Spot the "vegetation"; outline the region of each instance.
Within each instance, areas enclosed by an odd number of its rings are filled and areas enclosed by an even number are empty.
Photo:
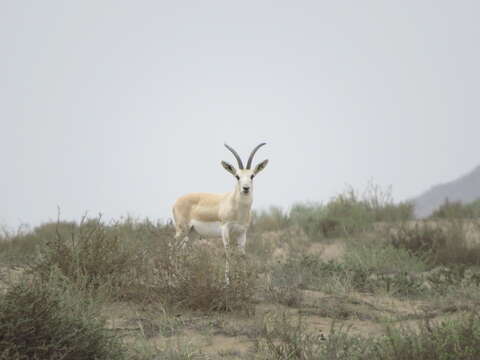
[[[480,218],[480,199],[464,205],[461,201],[453,202],[449,201],[448,197],[443,204],[434,211],[430,217],[433,219],[476,219]]]
[[[52,272],[50,278],[44,282],[35,278],[12,285],[0,300],[0,358],[5,359],[100,359],[110,360],[125,358],[122,344],[104,328],[104,321],[99,319],[97,309],[94,302],[84,293],[80,293],[70,285],[68,281],[61,276]]]
[[[241,259],[234,256],[231,260],[235,265],[231,277],[230,287],[225,287],[224,254],[216,248],[217,255],[212,262],[212,252],[201,247],[192,252],[182,251],[173,239],[172,229],[162,224],[154,224],[148,221],[136,222],[131,219],[121,222],[107,225],[99,218],[82,220],[78,226],[73,226],[70,233],[56,232],[40,251],[40,257],[34,264],[31,271],[45,280],[49,277],[52,269],[57,269],[77,286],[87,289],[97,289],[114,300],[125,300],[142,303],[161,300],[165,305],[206,310],[224,310],[229,311],[243,304],[252,296],[254,269]]]
[[[265,359],[337,359],[352,360],[356,359],[401,360],[419,359],[424,360],[434,360],[438,359],[453,360],[461,359],[470,360],[478,359],[480,355],[480,317],[475,313],[455,320],[434,324],[427,320],[419,323],[418,330],[406,327],[399,329],[388,327],[384,336],[376,338],[368,338],[358,335],[351,335],[348,328],[331,326],[329,337],[325,337],[322,333],[308,331],[300,318],[296,321],[290,321],[285,314],[264,323],[263,336],[256,344],[256,349]]]
[[[480,265],[480,244],[478,241],[478,233],[480,226],[480,222],[466,222],[462,219],[450,219],[441,223],[435,222],[433,223],[428,221],[416,223],[412,226],[408,224],[402,224],[390,233],[390,238],[391,242],[395,247],[405,249],[414,254],[424,259],[432,266],[445,265],[445,266],[460,265]]]
[[[463,217],[411,221],[411,204],[395,204],[389,194],[372,185],[361,196],[350,189],[325,204],[307,203],[297,204],[288,212],[276,207],[254,214],[247,245],[247,258],[234,253],[230,257],[230,285],[225,283],[225,256],[221,240],[197,241],[182,248],[174,241],[172,225],[128,218],[108,223],[99,218],[82,218],[79,223],[56,221],[30,230],[22,229],[14,233],[4,231],[0,240],[0,359],[178,359],[412,359],[476,359],[480,357],[480,320],[478,314],[480,291],[480,224],[474,219]],[[214,348],[222,342],[235,345]]]
[[[290,213],[290,223],[300,226],[309,237],[313,240],[318,240],[324,238],[343,236],[347,236],[371,230],[374,223],[389,221],[405,221],[413,219],[413,204],[409,203],[405,203],[395,204],[391,195],[391,190],[383,191],[377,186],[369,184],[362,197],[351,188],[343,193],[338,195],[325,205],[316,203],[300,204],[294,205]]]

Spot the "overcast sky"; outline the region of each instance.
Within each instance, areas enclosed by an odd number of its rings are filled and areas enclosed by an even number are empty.
[[[297,201],[326,201],[349,185],[361,191],[370,180],[384,187],[392,185],[395,200],[400,201],[418,195],[436,183],[449,181],[467,172],[480,163],[480,65],[480,2],[476,1],[167,1],[23,1],[0,1],[0,224],[15,227],[22,223],[35,225],[56,218],[58,205],[64,219],[79,219],[86,211],[93,216],[101,212],[107,220],[129,214],[138,218],[168,219],[174,198],[189,192],[224,192],[232,190],[235,179],[220,166],[221,159],[235,164],[234,158],[223,146],[225,141],[246,158],[255,145],[264,140],[268,144],[257,152],[256,162],[269,158],[269,165],[255,180],[254,209],[277,205],[287,208]]]

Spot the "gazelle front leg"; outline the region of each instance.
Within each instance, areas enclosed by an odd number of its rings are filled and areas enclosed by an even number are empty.
[[[238,247],[242,256],[245,256],[246,254],[245,245],[246,247],[246,231],[244,231],[238,236],[237,241]]]
[[[222,226],[222,239],[224,246],[226,259],[225,272],[225,279],[227,286],[230,282],[229,275],[229,267],[230,247],[230,229],[228,225],[229,224],[225,224],[223,225]]]

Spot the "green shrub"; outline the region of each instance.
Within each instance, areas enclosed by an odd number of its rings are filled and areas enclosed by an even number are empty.
[[[344,231],[345,234],[352,234],[370,230],[374,220],[374,213],[368,207],[366,202],[359,199],[353,189],[349,189],[344,193],[337,196],[328,203],[326,207],[327,213],[327,218],[334,222],[338,223],[340,228]]]
[[[271,206],[268,210],[256,211],[252,211],[251,230],[256,232],[275,231],[282,230],[288,227],[290,224],[288,213],[279,207]]]
[[[5,264],[12,264],[17,265],[30,263],[35,257],[38,251],[40,245],[37,238],[30,233],[21,231],[21,230],[14,234],[10,233],[5,233],[0,241],[0,261]]]
[[[366,209],[373,214],[373,218],[375,222],[382,222],[405,221],[414,219],[414,206],[413,202],[406,202],[394,203],[392,187],[390,186],[385,190],[372,182],[369,181],[362,197],[362,201]]]
[[[307,254],[296,255],[274,265],[270,270],[269,276],[271,280],[268,288],[271,300],[295,307],[299,301],[293,295],[300,289],[318,290],[333,294],[346,293],[353,290],[374,292],[383,291],[400,296],[420,294],[423,290],[421,286],[423,281],[413,274],[427,270],[427,265],[419,258],[414,256],[404,249],[398,249],[391,245],[378,240],[357,239],[347,242],[344,256],[337,260],[323,261],[319,255]]]
[[[417,222],[414,226],[407,224],[402,225],[390,232],[390,241],[395,247],[406,249],[414,254],[423,258],[432,266],[443,265],[447,266],[454,265],[480,265],[480,245],[477,243],[471,243],[468,239],[469,228],[475,225],[458,219],[450,219],[446,221],[433,223],[428,221]]]
[[[304,326],[301,317],[296,322],[291,320],[284,313],[264,320],[263,328],[256,341],[255,348],[260,358],[284,360],[289,359],[307,360],[313,359],[352,360],[370,359],[375,360],[409,360],[413,359],[424,360],[476,360],[480,358],[480,319],[478,314],[471,314],[455,320],[444,321],[438,324],[433,324],[429,321],[420,322],[418,329],[410,328],[397,329],[389,328],[384,336],[372,337],[368,338],[363,336],[350,334],[349,329],[342,326],[337,326],[332,322],[330,333],[326,336],[318,332],[310,331]]]
[[[112,299],[146,303],[162,301],[167,305],[195,309],[223,311],[248,307],[248,301],[253,295],[255,276],[255,267],[239,257],[233,256],[231,260],[230,285],[225,285],[225,260],[223,248],[207,248],[195,245],[194,240],[183,250],[173,238],[173,228],[160,224],[153,224],[149,221],[139,222],[128,218],[116,223],[107,225],[102,222],[100,218],[83,220],[80,224],[72,227],[69,234],[57,233],[47,241],[40,251],[41,255],[30,271],[47,280],[53,270],[58,270],[78,287],[85,289],[96,289]]]
[[[475,360],[480,358],[480,319],[478,314],[471,314],[460,319],[444,321],[437,325],[433,325],[428,321],[421,323],[419,331],[414,330],[407,328],[398,330],[391,328],[385,337],[371,348],[372,359],[383,359],[408,360],[412,359],[427,360],[435,360],[439,359],[446,360]]]
[[[120,287],[126,285],[125,280],[133,269],[138,269],[141,265],[142,259],[137,244],[138,240],[123,241],[116,230],[115,226],[108,227],[98,218],[93,219],[85,219],[78,225],[72,225],[70,232],[58,231],[52,231],[50,236],[41,250],[41,257],[33,268],[33,272],[45,279],[49,277],[52,269],[59,269],[61,273],[75,283],[81,283],[88,287],[97,288],[107,283]]]
[[[311,203],[302,204],[298,203],[293,206],[290,212],[290,222],[302,228],[307,235],[311,240],[315,240],[337,236],[346,236],[371,230],[373,223],[377,222],[394,221],[405,221],[413,218],[413,204],[407,202],[395,204],[391,195],[391,188],[384,192],[380,187],[370,183],[361,197],[351,188],[331,199],[327,204]]]
[[[423,281],[416,276],[427,269],[427,264],[420,258],[413,255],[405,249],[397,248],[379,239],[358,239],[350,241],[347,245],[343,260],[345,266],[352,276],[353,287],[358,290],[376,292],[377,290],[386,291],[392,295],[397,296],[418,295],[424,292],[422,285]]]
[[[311,241],[317,241],[323,238],[331,236],[337,232],[337,223],[331,223],[327,216],[326,210],[324,205],[317,203],[298,203],[293,205],[289,215],[291,223],[300,227]]]
[[[307,332],[300,316],[295,323],[290,321],[286,313],[282,314],[265,318],[263,324],[261,331],[255,342],[255,348],[256,352],[262,354],[262,358],[271,359],[302,359],[316,359],[320,354],[322,345],[323,335],[319,333]]]
[[[471,219],[480,218],[480,199],[470,203],[466,204],[459,201],[455,201],[451,202],[447,198],[444,203],[440,206],[431,214],[430,218],[435,219]]]
[[[245,310],[250,311],[252,298],[254,294],[256,273],[255,267],[249,260],[239,256],[230,256],[229,285],[225,283],[224,257],[219,252],[212,254],[212,249],[198,248],[188,254],[184,253],[175,259],[175,269],[169,281],[163,283],[163,290],[160,296],[167,303],[196,310],[219,311]]]
[[[104,329],[104,323],[99,317],[95,304],[81,293],[71,287],[68,280],[53,272],[51,277],[45,281],[27,279],[10,287],[7,293],[0,298],[0,358],[13,360],[18,359],[73,359],[103,359],[107,360],[123,359],[123,348],[119,340]]]
[[[421,272],[427,269],[426,264],[420,259],[414,256],[404,249],[395,247],[391,244],[387,243],[380,239],[355,239],[347,243],[346,250],[343,259],[344,264],[349,268],[367,274],[373,272],[377,273],[406,272]]]

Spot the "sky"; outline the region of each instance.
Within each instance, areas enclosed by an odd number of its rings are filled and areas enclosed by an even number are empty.
[[[370,181],[384,188],[392,186],[394,200],[401,201],[415,197],[435,184],[446,182],[466,173],[480,163],[479,85],[480,81],[480,3],[476,1],[375,0],[355,1],[127,1],[113,0],[53,1],[4,1],[0,3],[0,225],[14,228],[22,224],[36,225],[56,219],[59,207],[62,220],[79,220],[84,213],[94,216],[102,212],[104,220],[118,219],[123,216],[167,220],[175,198],[189,192],[227,192],[234,188],[235,179],[220,166],[221,159],[235,164],[234,158],[222,144],[228,143],[246,159],[252,148],[262,141],[268,143],[256,153],[255,163],[269,158],[268,167],[255,178],[254,209],[265,209],[274,204],[287,209],[299,201],[325,202],[350,186],[361,191]]]

